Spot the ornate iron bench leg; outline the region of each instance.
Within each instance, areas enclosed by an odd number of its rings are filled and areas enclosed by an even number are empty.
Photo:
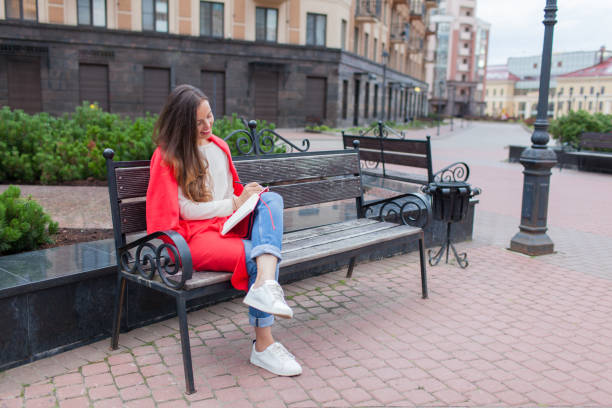
[[[426,265],[424,245],[424,234],[425,233],[421,232],[421,236],[419,240],[420,267],[421,271],[422,293],[422,298],[427,300],[428,296],[427,280],[426,269]]]
[[[117,287],[116,298],[114,308],[114,316],[112,333],[111,342],[111,349],[116,350],[118,347],[118,341],[121,323],[121,315],[126,289],[127,284],[127,280],[120,275],[122,274],[118,274],[117,283]]]
[[[179,296],[176,298],[177,308],[177,312],[179,319],[179,324],[184,368],[186,387],[186,393],[191,394],[195,393],[194,381],[192,363],[188,328],[187,324],[186,307],[186,302],[185,297]]]
[[[346,278],[351,278],[352,276],[354,265],[355,265],[356,257],[352,257],[349,262],[348,269],[347,273]]]

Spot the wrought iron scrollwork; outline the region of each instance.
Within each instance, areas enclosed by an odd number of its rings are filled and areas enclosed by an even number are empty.
[[[138,274],[145,280],[155,280],[155,273],[166,286],[175,289],[181,289],[187,280],[191,279],[193,273],[191,256],[188,245],[182,236],[174,231],[164,231],[151,234],[118,249],[119,265],[123,273]],[[162,239],[162,243],[157,245],[151,240]],[[134,255],[129,251],[135,249]]]
[[[364,204],[362,208],[364,212],[363,215],[369,218],[376,218],[382,221],[395,222],[400,222],[404,225],[408,225],[423,228],[428,224],[431,218],[431,206],[428,198],[416,193],[407,193],[386,199],[372,201]]]
[[[464,182],[468,180],[470,172],[469,167],[466,163],[462,162],[456,162],[451,164],[440,170],[433,175],[435,182],[451,182],[460,181]]]
[[[388,138],[389,136],[393,136],[403,140],[406,136],[404,132],[398,131],[386,125],[382,121],[378,121],[370,127],[364,130],[360,130],[358,133],[358,136],[372,136],[380,138]]]
[[[297,151],[302,152],[308,151],[310,147],[310,142],[307,138],[302,140],[302,148],[297,146],[277,133],[273,129],[265,128],[257,131],[257,123],[254,119],[248,122],[241,118],[242,122],[249,129],[239,129],[230,133],[224,140],[229,141],[235,135],[240,135],[236,138],[235,145],[240,155],[258,155],[273,154],[275,149],[275,142],[279,140],[285,145],[289,146],[291,152]]]

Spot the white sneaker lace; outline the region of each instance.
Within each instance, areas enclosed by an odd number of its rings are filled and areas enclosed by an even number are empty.
[[[282,301],[285,305],[286,303],[284,296],[284,292],[281,286],[277,283],[275,284],[271,284],[268,286],[272,294],[277,300]]]
[[[281,343],[276,342],[269,346],[270,350],[278,357],[283,360],[287,359],[288,358],[294,360],[295,360],[295,356],[290,353]]]

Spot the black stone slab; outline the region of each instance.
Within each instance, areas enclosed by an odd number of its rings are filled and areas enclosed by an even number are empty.
[[[0,331],[0,370],[4,369],[6,364],[11,362],[15,365],[27,362],[30,354],[28,336],[28,322],[29,320],[27,302],[27,296],[23,295],[0,299],[0,323],[2,327]]]

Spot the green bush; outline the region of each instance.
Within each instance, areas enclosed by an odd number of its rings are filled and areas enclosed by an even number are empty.
[[[102,180],[106,178],[105,162],[102,153],[105,148],[110,147],[115,151],[115,160],[149,160],[155,148],[152,138],[156,115],[132,119],[102,111],[97,105],[84,102],[73,114],[54,117],[44,113],[29,115],[20,110],[11,111],[9,107],[0,108],[0,181],[6,183],[31,183],[54,184],[75,180],[82,180],[90,178]],[[244,129],[244,125],[235,114],[229,118],[222,118],[215,121],[213,131],[217,136],[224,138],[237,129]],[[234,155],[238,153],[235,143],[237,135],[228,141]],[[275,125],[260,121],[257,129],[267,128],[274,129]],[[284,147],[276,147],[275,152],[285,152]]]
[[[600,113],[591,114],[583,110],[571,111],[566,115],[551,121],[549,131],[553,138],[563,143],[568,143],[574,146],[578,146],[580,134],[584,132],[593,132],[606,133],[612,131],[612,115],[607,115]]]
[[[26,198],[20,198],[20,189],[15,186],[9,186],[7,190],[0,195],[0,255],[4,255],[8,254],[33,250],[44,244],[53,242],[49,235],[57,233],[57,223],[52,221],[49,215],[44,212],[42,207],[30,197]]]

